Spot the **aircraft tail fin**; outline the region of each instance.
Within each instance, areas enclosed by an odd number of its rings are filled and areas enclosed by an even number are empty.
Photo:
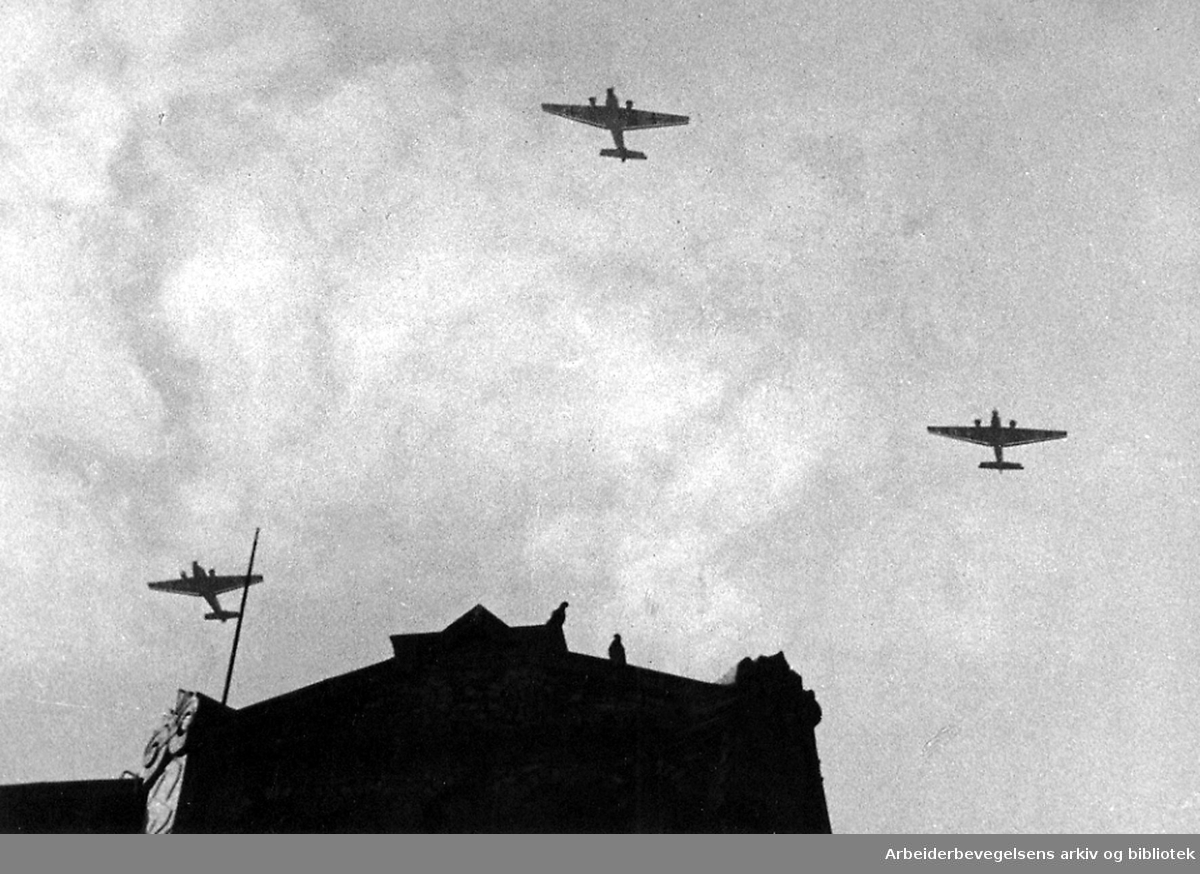
[[[629,149],[601,149],[600,156],[607,157],[620,158],[623,162],[626,160],[646,160],[646,154],[642,152],[627,150]]]
[[[223,622],[229,619],[236,619],[240,615],[238,611],[232,611],[220,610],[205,614],[205,620],[219,620]]]
[[[1001,472],[1005,470],[1024,470],[1023,466],[1019,463],[1007,462],[981,462],[978,466],[982,469],[996,470]]]

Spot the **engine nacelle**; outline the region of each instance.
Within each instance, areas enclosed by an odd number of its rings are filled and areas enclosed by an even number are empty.
[[[594,107],[595,106],[597,105],[597,98],[594,96],[588,98],[589,100],[590,105]]]
[[[974,425],[976,428],[980,428],[982,423],[982,420],[978,418],[974,420]]]
[[[1009,423],[1009,428],[1014,429],[1015,429],[1017,425],[1017,421],[1015,420],[1010,420]]]
[[[633,106],[633,101],[631,100],[627,100],[626,103],[626,109],[628,110],[632,110]]]

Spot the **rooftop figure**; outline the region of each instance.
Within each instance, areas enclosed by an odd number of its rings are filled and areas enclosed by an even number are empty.
[[[566,608],[570,605],[564,600],[552,613],[546,624],[551,627],[561,629],[565,622]]]
[[[610,660],[617,665],[627,665],[626,653],[622,643],[620,634],[615,634],[608,650]]]

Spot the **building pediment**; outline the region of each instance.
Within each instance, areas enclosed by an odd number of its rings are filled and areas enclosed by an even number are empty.
[[[397,635],[390,636],[396,660],[404,663],[417,664],[452,653],[486,650],[524,651],[531,653],[564,653],[568,651],[561,628],[551,624],[520,626],[509,626],[484,607],[477,604],[440,632]]]

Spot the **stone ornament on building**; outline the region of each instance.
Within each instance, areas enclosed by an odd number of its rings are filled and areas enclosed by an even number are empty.
[[[169,760],[156,781],[149,789],[147,797],[145,834],[167,834],[171,832],[178,806],[186,762],[186,756]]]
[[[160,726],[153,734],[145,748],[143,758],[143,768],[141,776],[142,781],[148,784],[158,776],[170,755],[168,748],[168,742],[173,730],[173,726],[168,716],[168,723]]]
[[[194,693],[179,690],[174,709],[165,715],[163,723],[153,734],[144,751],[142,780],[147,787],[145,833],[150,834],[169,833],[173,825],[182,787],[189,730],[199,709],[199,697]]]

